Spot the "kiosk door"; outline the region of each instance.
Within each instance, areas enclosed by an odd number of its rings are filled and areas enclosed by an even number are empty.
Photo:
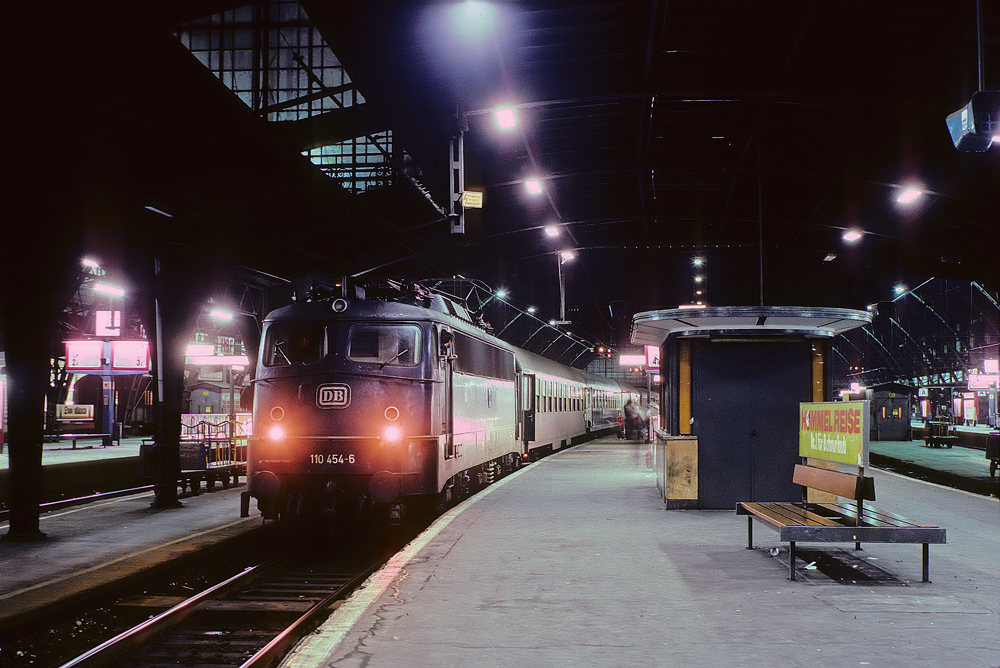
[[[717,342],[697,340],[694,347],[693,409],[699,454],[699,508],[733,508],[738,501],[794,501],[801,498],[801,489],[791,482],[794,465],[798,462],[798,402],[810,400],[811,385],[809,344],[796,342]]]

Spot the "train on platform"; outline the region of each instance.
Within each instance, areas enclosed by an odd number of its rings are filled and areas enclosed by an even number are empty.
[[[459,300],[415,284],[384,281],[377,284],[337,286],[271,312],[264,320],[253,394],[253,432],[248,441],[248,492],[244,493],[243,514],[248,515],[251,496],[264,519],[318,526],[397,524],[414,512],[437,513],[539,456],[615,431],[622,406],[630,399],[640,405],[642,394],[635,388],[564,365],[510,345],[489,333],[480,319]]]

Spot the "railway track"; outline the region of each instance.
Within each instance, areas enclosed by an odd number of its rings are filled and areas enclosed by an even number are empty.
[[[305,556],[298,552],[292,555],[276,558],[248,569],[180,603],[63,664],[61,668],[112,666],[119,668],[151,668],[161,666],[237,666],[257,668],[274,665],[299,639],[313,630],[353,591],[387,560],[387,556],[366,563],[313,554]]]

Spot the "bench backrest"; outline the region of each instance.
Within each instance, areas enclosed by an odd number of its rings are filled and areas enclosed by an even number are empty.
[[[793,475],[793,482],[804,487],[816,489],[860,502],[865,500],[874,501],[875,497],[874,482],[873,478],[856,475],[833,470],[822,469],[806,465],[796,464]]]

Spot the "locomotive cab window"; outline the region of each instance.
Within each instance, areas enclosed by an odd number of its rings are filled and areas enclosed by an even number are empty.
[[[377,363],[383,366],[416,366],[420,360],[420,329],[415,325],[356,324],[351,330],[348,343],[348,358],[354,362],[367,363]]]
[[[297,364],[312,364],[320,362],[326,354],[326,342],[325,331],[322,325],[312,324],[283,323],[271,325],[268,329],[264,347],[263,361],[265,366],[289,366]]]

